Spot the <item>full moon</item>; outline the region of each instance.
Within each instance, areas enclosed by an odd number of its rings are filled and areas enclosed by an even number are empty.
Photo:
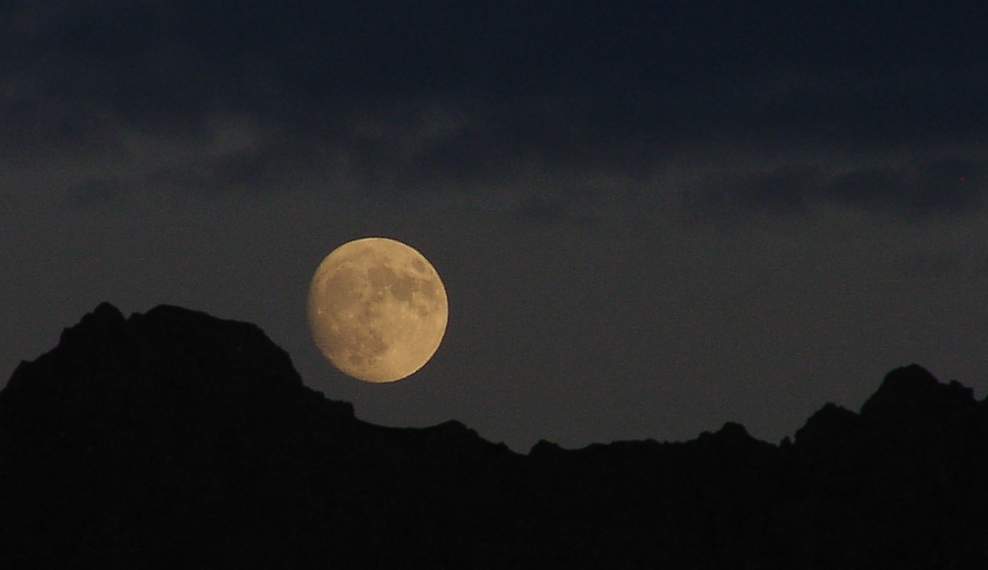
[[[448,320],[448,302],[445,288],[435,268],[420,252],[405,244],[388,238],[370,237],[345,243],[330,253],[319,265],[312,279],[308,299],[308,319],[315,344],[332,365],[347,375],[366,382],[383,383],[398,381],[418,371],[433,357],[443,338]]]

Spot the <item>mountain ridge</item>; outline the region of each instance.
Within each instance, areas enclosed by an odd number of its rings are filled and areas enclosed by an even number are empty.
[[[55,349],[17,367],[0,398],[0,522],[12,531],[0,535],[0,565],[15,568],[87,567],[320,568],[334,566],[419,566],[469,568],[623,567],[720,568],[983,568],[988,561],[988,525],[981,514],[988,501],[982,482],[988,474],[988,403],[958,382],[942,383],[915,363],[891,371],[857,412],[827,403],[781,445],[758,440],[734,421],[684,442],[637,440],[595,444],[571,450],[543,440],[521,455],[454,420],[424,428],[388,428],[357,420],[349,403],[332,401],[304,385],[289,357],[256,326],[166,304],[128,317],[106,302],[64,331]]]

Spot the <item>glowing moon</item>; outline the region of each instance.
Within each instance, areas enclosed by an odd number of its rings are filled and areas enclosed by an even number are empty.
[[[424,256],[412,247],[391,239],[372,237],[348,242],[334,250],[321,262],[311,281],[308,303],[308,318],[314,341],[324,356],[339,370],[359,380],[376,383],[393,382],[407,377],[422,368],[433,356],[441,343],[448,322],[448,301],[444,286],[436,270]]]

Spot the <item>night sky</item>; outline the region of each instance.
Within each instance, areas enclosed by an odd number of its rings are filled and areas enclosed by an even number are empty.
[[[389,426],[425,426],[453,418],[520,451],[544,437],[568,447],[618,439],[681,440],[734,420],[771,442],[791,433],[827,400],[857,409],[891,368],[917,361],[939,376],[988,391],[988,3],[972,2],[481,1],[413,2],[20,1],[0,0],[0,334],[0,379],[56,344],[61,330],[106,299],[130,314],[166,302],[258,324],[291,355],[306,383],[332,398],[354,402],[358,417]],[[450,324],[435,360],[411,379],[392,385],[365,385],[332,370],[311,342],[304,310],[310,277],[323,256],[346,240],[375,235],[399,239],[422,251],[443,275],[450,300]]]

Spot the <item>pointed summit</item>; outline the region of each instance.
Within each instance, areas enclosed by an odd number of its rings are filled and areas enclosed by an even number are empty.
[[[79,323],[62,331],[61,341],[64,342],[68,339],[83,337],[101,337],[118,332],[125,326],[126,320],[124,316],[118,308],[107,302],[102,302],[92,311],[83,316]]]
[[[735,422],[726,422],[722,427],[715,435],[716,436],[724,438],[730,441],[744,441],[754,439],[750,435],[747,430],[742,424]]]
[[[749,446],[753,444],[764,444],[764,443],[752,437],[747,430],[742,424],[728,421],[720,429],[713,433],[705,431],[701,433],[697,441],[706,444],[731,448]]]
[[[945,384],[939,382],[927,369],[915,364],[893,370],[887,374],[877,392],[865,402],[861,409],[861,416],[869,421],[888,422],[934,420],[941,420],[958,413],[972,409],[977,405],[972,390],[955,381]]]
[[[125,319],[121,311],[115,306],[108,302],[104,301],[99,304],[94,310],[83,318],[83,322],[86,322],[86,319],[94,320],[98,322],[115,323],[122,323]]]
[[[121,329],[125,325],[126,321],[125,317],[119,309],[108,302],[102,302],[92,311],[84,315],[78,324],[63,331],[63,337],[67,334],[71,335],[78,331],[83,331],[79,334],[90,335],[112,331]]]
[[[840,449],[845,448],[856,440],[860,436],[861,424],[861,416],[847,409],[832,403],[828,403],[811,416],[803,427],[798,430],[795,435],[795,443],[798,448],[812,451]]]

